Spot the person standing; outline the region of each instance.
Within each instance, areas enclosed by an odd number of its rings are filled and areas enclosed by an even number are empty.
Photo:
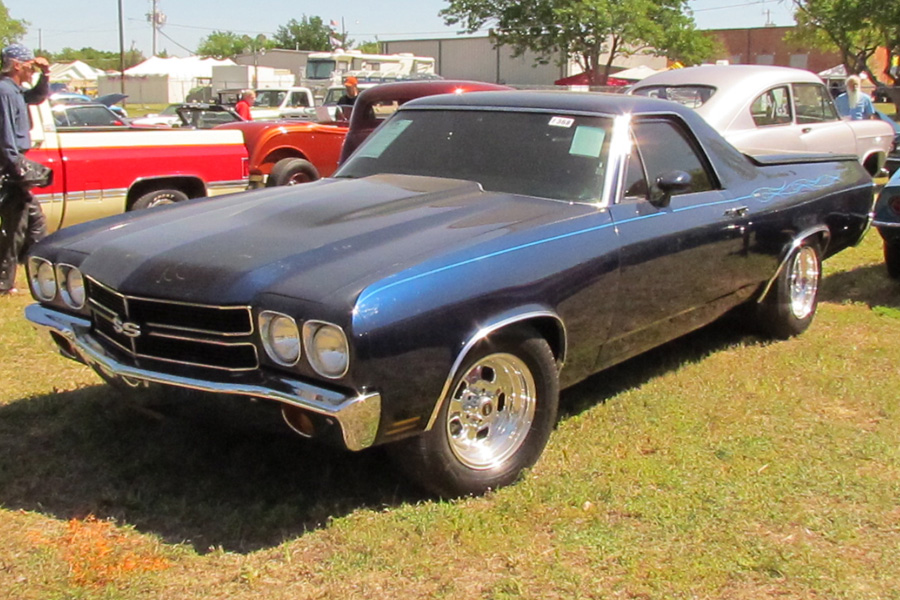
[[[29,247],[46,234],[46,221],[39,203],[35,200],[28,187],[22,184],[17,166],[31,146],[28,104],[38,104],[49,96],[49,62],[43,57],[37,57],[23,44],[12,44],[0,51],[0,132],[0,228],[0,295],[8,295],[16,292],[15,279],[17,264],[23,259]],[[32,82],[34,73],[39,70],[41,75],[36,85],[27,90],[23,85]]]
[[[835,105],[839,113],[843,116],[848,116],[853,120],[859,120],[876,118],[874,106],[870,97],[860,90],[861,79],[857,75],[852,75],[845,81],[846,91],[838,96],[835,100]]]
[[[242,93],[241,98],[235,105],[235,110],[240,117],[247,121],[252,120],[251,108],[255,102],[256,95],[253,90],[247,90]]]
[[[357,77],[350,76],[344,81],[345,93],[338,99],[337,104],[343,106],[353,106],[359,94]]]

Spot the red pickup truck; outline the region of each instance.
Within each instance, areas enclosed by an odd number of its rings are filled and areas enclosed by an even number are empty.
[[[49,231],[104,216],[197,197],[217,195],[246,190],[248,182],[248,160],[243,138],[238,132],[205,130],[154,129],[119,127],[92,128],[88,127],[57,127],[47,102],[30,107],[32,123],[31,135],[33,147],[27,156],[54,169],[54,181],[51,186],[33,190],[47,217]]]
[[[351,118],[328,123],[292,120],[236,122],[217,126],[215,130],[238,130],[243,133],[249,155],[250,186],[255,187],[299,184],[330,176],[341,162],[383,121],[407,101],[420,97],[438,94],[474,91],[509,90],[507,86],[481,82],[446,80],[424,80],[380,84],[362,91],[353,108]]]

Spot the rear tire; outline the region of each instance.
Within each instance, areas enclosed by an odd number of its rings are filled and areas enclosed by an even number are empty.
[[[764,334],[777,339],[786,339],[799,334],[806,330],[813,320],[817,306],[819,286],[821,279],[821,260],[818,248],[813,240],[806,240],[794,250],[766,297],[758,307],[758,322]]]
[[[132,206],[130,210],[140,210],[168,204],[171,204],[188,200],[188,196],[184,193],[178,190],[172,189],[160,189],[144,194],[137,199]]]
[[[900,241],[889,242],[885,241],[883,246],[885,261],[888,273],[891,278],[900,279]]]
[[[297,158],[287,158],[279,161],[274,165],[266,181],[266,187],[302,184],[318,180],[320,176],[314,165],[308,161]]]
[[[453,381],[448,397],[444,399],[433,428],[417,437],[389,446],[392,457],[407,474],[423,487],[443,497],[478,494],[510,484],[519,478],[523,470],[533,465],[541,455],[556,421],[559,393],[558,372],[548,342],[533,332],[503,335],[484,342],[470,352]]]

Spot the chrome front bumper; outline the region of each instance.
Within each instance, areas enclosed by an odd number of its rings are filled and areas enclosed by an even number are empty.
[[[344,445],[350,450],[357,451],[371,446],[376,439],[381,413],[381,398],[378,392],[349,396],[280,375],[267,374],[262,384],[223,383],[191,377],[178,376],[140,368],[124,364],[112,356],[90,333],[91,325],[89,320],[70,315],[36,304],[26,306],[25,317],[40,331],[44,331],[51,335],[64,356],[83,362],[105,378],[157,383],[210,392],[242,395],[274,401],[304,409],[336,421],[340,428]]]

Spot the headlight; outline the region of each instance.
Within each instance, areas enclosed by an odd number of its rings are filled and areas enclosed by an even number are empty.
[[[335,325],[318,321],[304,322],[303,330],[304,344],[307,354],[307,359],[316,372],[325,377],[334,379],[342,377],[347,372],[349,365],[349,349],[346,337],[342,329]]]
[[[81,271],[77,268],[73,266],[64,264],[57,265],[57,280],[59,283],[61,295],[65,303],[72,308],[79,309],[83,308],[85,303],[85,293],[84,280]]]
[[[55,298],[57,289],[57,283],[54,269],[51,263],[43,258],[31,257],[28,264],[29,282],[33,293],[39,300],[46,301],[51,301]]]
[[[300,333],[295,320],[291,317],[283,314],[270,311],[264,311],[259,315],[260,331],[265,349],[269,356],[277,363],[284,366],[294,366],[300,359]]]

